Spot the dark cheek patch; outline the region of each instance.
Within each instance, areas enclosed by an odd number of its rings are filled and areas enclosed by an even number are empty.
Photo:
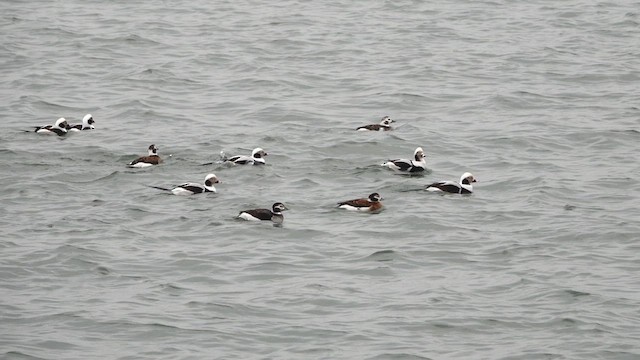
[[[211,187],[212,185],[211,179],[210,181],[209,179],[205,181],[205,184],[207,187]]]

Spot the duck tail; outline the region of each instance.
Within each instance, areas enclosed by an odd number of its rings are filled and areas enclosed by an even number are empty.
[[[169,191],[170,193],[171,189],[162,187],[161,187],[149,185],[147,185],[148,187],[164,191]]]

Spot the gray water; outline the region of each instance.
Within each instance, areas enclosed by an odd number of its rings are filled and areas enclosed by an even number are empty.
[[[7,359],[640,359],[640,232],[638,144],[640,140],[640,4],[636,1],[344,1],[323,2],[191,1],[64,1],[3,1],[0,19],[1,115],[4,125],[0,137],[0,357]],[[98,129],[61,138],[22,131],[64,117],[75,124],[87,113],[93,114]],[[409,157],[418,145],[426,150],[429,173],[415,177],[399,176],[378,165],[388,158]],[[217,194],[179,198],[149,187],[201,181],[212,171],[221,179]],[[239,210],[269,206],[277,200],[288,205],[283,227],[234,220]],[[478,178],[473,196],[437,195],[419,189],[436,180],[456,180],[467,170]],[[246,154],[259,145],[269,153],[266,167],[201,166],[217,159],[219,152]],[[375,190],[384,197],[385,210],[376,215],[335,210],[335,202],[368,195]],[[142,170],[124,167],[153,143],[159,147],[165,164]],[[397,121],[398,129],[387,133],[359,133],[354,128],[376,122],[386,114]]]

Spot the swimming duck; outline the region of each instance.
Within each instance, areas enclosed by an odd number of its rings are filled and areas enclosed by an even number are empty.
[[[142,168],[160,164],[162,160],[157,154],[158,148],[156,148],[154,144],[149,146],[148,151],[149,151],[148,156],[143,156],[136,159],[131,162],[126,166],[136,168]]]
[[[268,155],[262,148],[255,148],[252,152],[251,156],[242,155],[238,155],[228,158],[226,156],[223,151],[221,153],[222,161],[224,162],[236,164],[241,165],[255,164],[256,165],[266,164],[264,157]]]
[[[240,212],[237,217],[245,220],[252,221],[272,221],[275,223],[282,223],[284,219],[282,212],[289,209],[282,203],[277,202],[272,205],[272,210],[260,208],[260,209],[245,210]]]
[[[472,183],[475,183],[476,181],[475,177],[469,172],[465,172],[461,177],[459,183],[457,183],[454,181],[444,181],[436,182],[426,186],[425,190],[432,192],[444,192],[448,193],[469,194],[473,192],[473,188]]]
[[[356,129],[358,131],[387,131],[392,130],[392,128],[389,124],[396,122],[393,120],[388,116],[384,116],[381,120],[379,124],[373,124],[361,126]]]
[[[421,147],[417,147],[414,152],[414,160],[405,159],[401,159],[389,160],[382,164],[382,166],[385,166],[395,171],[405,173],[415,173],[422,172],[426,170],[426,163],[424,151]]]
[[[35,132],[41,134],[55,134],[59,136],[63,136],[67,134],[67,128],[68,124],[66,121],[66,119],[61,117],[56,121],[54,125],[48,125],[40,127],[35,127]]]
[[[86,114],[82,120],[82,124],[68,125],[67,126],[67,130],[71,131],[75,131],[88,130],[95,129],[95,126],[93,125],[95,122],[91,114]]]
[[[216,194],[217,191],[213,184],[220,183],[215,174],[209,174],[205,176],[204,184],[194,183],[190,182],[181,184],[171,189],[155,186],[149,186],[160,190],[168,191],[175,195],[190,195],[211,192]]]
[[[382,208],[381,197],[378,193],[372,193],[366,198],[362,198],[350,200],[345,201],[338,203],[338,208],[354,211],[360,211],[371,212],[379,210]]]

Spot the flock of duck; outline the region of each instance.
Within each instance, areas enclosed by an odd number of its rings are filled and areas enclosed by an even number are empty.
[[[386,161],[381,165],[399,173],[412,174],[418,174],[427,170],[425,156],[423,148],[419,147],[414,150],[413,159],[395,159]],[[48,125],[34,128],[36,133],[64,136],[71,132],[95,129],[95,122],[91,114],[86,114],[83,119],[81,124],[70,125],[65,118],[60,118],[52,125]],[[470,172],[465,172],[458,181],[440,181],[427,185],[424,190],[434,192],[461,194],[471,194],[473,190],[472,183],[476,182],[475,178]],[[157,189],[170,192],[175,195],[190,195],[210,192],[215,193],[216,189],[214,184],[221,183],[215,174],[207,174],[203,184],[189,182],[170,188],[150,186]],[[282,223],[284,219],[282,212],[288,209],[282,202],[275,202],[270,209],[258,209],[242,210],[236,218],[252,221],[271,221],[275,223]],[[349,200],[338,203],[338,208],[355,211],[368,212],[378,212],[383,208],[381,195],[375,192],[367,197]],[[232,165],[262,165],[266,164],[265,158],[268,154],[261,148],[255,148],[250,155],[239,155],[228,157],[221,151],[221,163]],[[158,154],[158,148],[153,144],[148,147],[148,155],[139,157],[126,165],[132,168],[144,168],[160,164],[162,160]],[[388,131],[393,130],[391,124],[396,122],[386,115],[381,119],[380,123],[361,126],[355,130],[359,131]],[[209,165],[214,163],[202,164]]]

